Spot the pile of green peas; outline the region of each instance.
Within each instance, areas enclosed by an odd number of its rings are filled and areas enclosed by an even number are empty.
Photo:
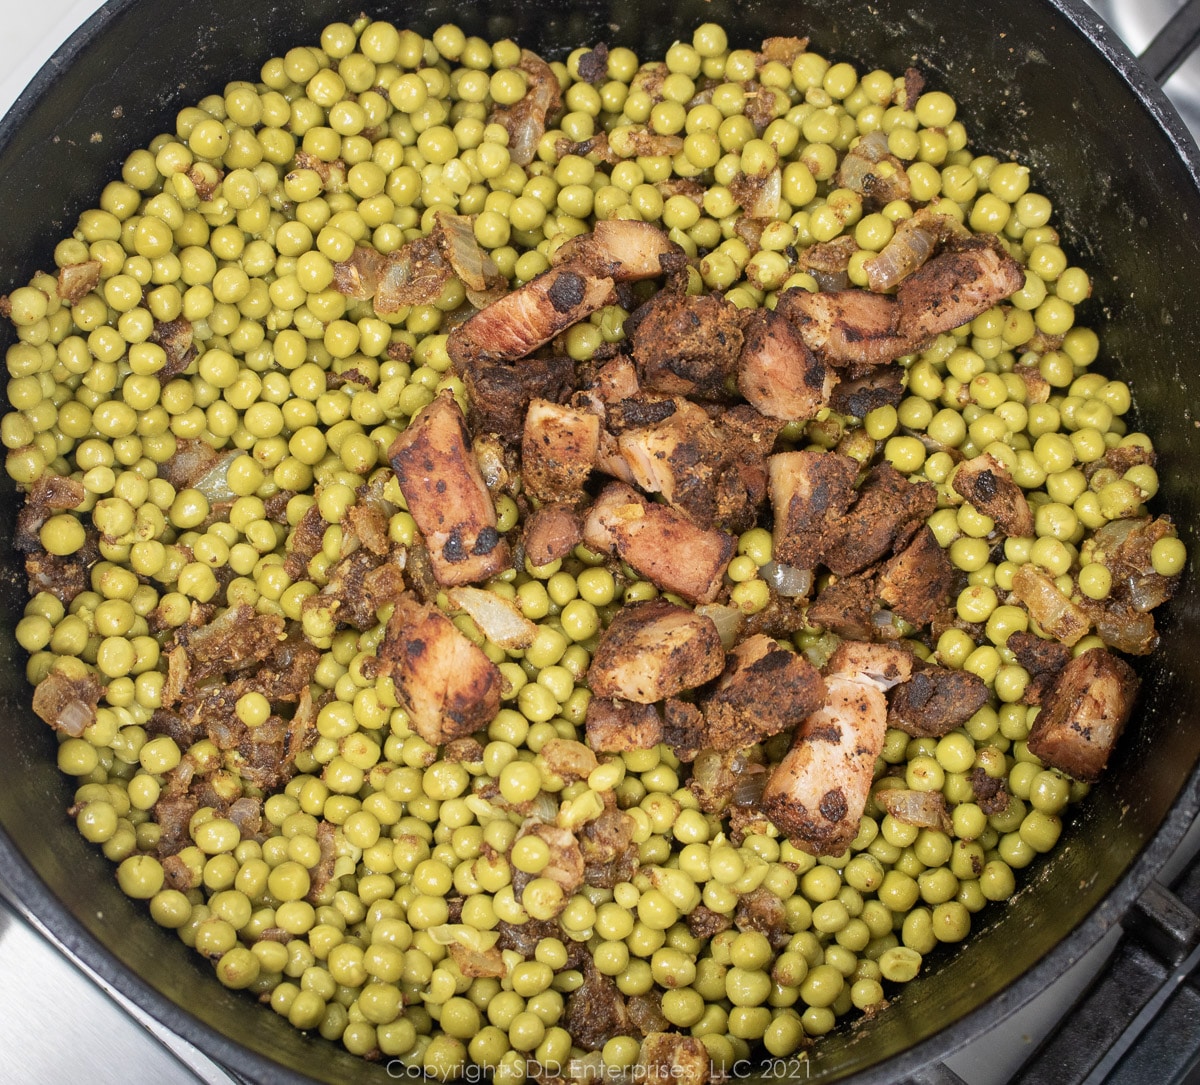
[[[1079,559],[1087,534],[1111,520],[1143,514],[1158,485],[1152,466],[1085,471],[1114,446],[1150,444],[1125,426],[1129,387],[1092,370],[1100,340],[1074,316],[1091,291],[1087,272],[1070,264],[1027,167],[971,151],[950,95],[928,90],[909,109],[903,80],[801,51],[790,64],[735,47],[713,23],[667,49],[662,80],[650,80],[630,49],[612,48],[600,82],[579,79],[580,50],[553,65],[566,109],[526,167],[512,161],[507,130],[488,117],[529,90],[519,47],[440,26],[430,38],[363,17],[264,63],[258,81],[237,81],[178,114],[175,127],[136,151],[53,253],[57,268],[97,261],[98,285],[72,304],[45,272],[7,296],[17,341],[6,350],[10,410],[0,423],[9,476],[27,488],[49,473],[79,480],[84,501],[48,517],[38,532],[45,551],[68,560],[100,533],[87,587],[66,604],[48,591],[33,596],[17,629],[30,680],[96,675],[106,688],[94,722],[80,737],[59,737],[58,766],[77,781],[72,809],[80,832],[116,864],[120,887],[211,961],[222,984],[251,992],[300,1030],[452,1080],[471,1062],[519,1085],[533,1059],[548,1065],[581,1054],[563,1023],[567,1000],[585,981],[568,954],[577,941],[625,997],[654,996],[669,1027],[700,1037],[718,1068],[761,1052],[793,1054],[853,1011],[875,1014],[939,944],[962,942],[977,911],[1016,892],[1016,872],[1056,845],[1067,806],[1087,791],[1029,754],[1028,675],[1004,645],[1030,618],[1005,599],[1018,566],[1032,560],[1067,594],[1103,601],[1112,587],[1104,565]],[[387,533],[396,547],[418,541],[385,453],[409,419],[444,389],[465,397],[446,350],[445,320],[466,301],[455,278],[434,302],[382,315],[333,289],[334,265],[365,243],[386,254],[430,230],[436,210],[472,216],[475,239],[515,285],[546,271],[555,248],[603,217],[656,221],[692,258],[690,291],[719,290],[738,307],[772,306],[780,289],[818,287],[793,254],[844,235],[856,241],[848,281],[865,286],[864,265],[923,204],[998,238],[1025,268],[1025,286],[1009,299],[904,360],[905,396],[858,419],[829,412],[784,426],[781,448],[834,448],[936,485],[940,504],[928,523],[966,582],[954,605],[965,627],[907,638],[917,655],[981,676],[994,696],[960,728],[937,740],[888,730],[875,784],[943,794],[951,829],[915,828],[871,801],[847,852],[816,860],[761,821],[735,837],[723,817],[703,812],[670,748],[593,756],[583,749],[589,656],[620,605],[657,596],[655,585],[581,547],[561,562],[509,571],[486,584],[539,626],[523,652],[492,645],[465,614],[453,620],[501,669],[505,694],[474,760],[453,760],[414,733],[390,683],[369,668],[389,616],[364,633],[338,626],[333,611],[305,606],[344,551],[344,517],[367,481],[396,506]],[[154,806],[185,755],[228,801],[258,794],[208,738],[186,748],[148,727],[165,694],[167,641],[198,604],[247,605],[294,622],[321,653],[311,687],[331,694],[285,788],[263,798],[263,839],[248,838],[213,806],[196,812],[180,857],[191,886],[167,885]],[[639,867],[629,881],[563,893],[546,840],[518,832],[531,805],[569,829],[583,829],[609,800],[632,818]],[[994,523],[957,497],[950,484],[956,460],[988,452],[1009,469],[1035,509],[1036,535],[992,545]],[[857,137],[880,129],[907,171],[912,197],[874,209],[837,183],[838,163]],[[728,571],[729,603],[752,615],[770,604],[771,531],[759,526],[742,533]],[[556,920],[561,935],[540,940],[531,959],[504,949],[502,976],[465,975],[453,949],[492,952],[502,924]],[[736,926],[703,940],[686,923],[697,906],[730,918],[757,891],[770,893],[786,915],[784,942]],[[737,178],[778,172],[780,200],[756,250],[738,232]],[[564,334],[565,351],[580,362],[623,338],[626,311],[612,304]],[[221,486],[173,486],[159,469],[195,440],[223,454]],[[294,527],[314,504],[326,525],[322,548],[295,579],[284,566]],[[197,361],[169,380],[156,326],[189,323]],[[1170,536],[1154,544],[1153,569],[1165,576],[1182,571],[1185,548]],[[599,1053],[614,1070],[637,1063],[639,1039],[617,1035]],[[1012,796],[1001,812],[986,813],[971,779],[980,770]],[[272,709],[263,693],[247,692],[235,708],[247,728],[262,726]],[[672,154],[623,154],[640,130],[679,140]],[[605,131],[617,163],[560,151]],[[583,779],[564,780],[552,739],[589,767]],[[315,892],[313,876],[332,828],[334,875]],[[760,132],[745,113],[749,91],[775,114]],[[829,639],[815,627],[793,637],[796,650],[820,651]],[[498,496],[499,530],[518,527],[518,503]],[[679,178],[701,182],[698,199],[659,185]],[[267,501],[286,491],[286,524],[268,515]]]

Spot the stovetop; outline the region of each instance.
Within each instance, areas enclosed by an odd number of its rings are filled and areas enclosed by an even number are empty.
[[[1128,926],[1132,936],[1115,927],[1078,963],[1030,1003],[918,1079],[926,1085],[1163,1085],[1199,1085],[1200,993],[1200,822],[1196,823]],[[0,1082],[11,1085],[69,1082],[90,1085],[238,1085],[237,1081],[193,1046],[171,1034],[65,954],[8,899],[0,883],[0,977],[21,976],[20,985],[0,979]],[[59,44],[101,4],[96,0],[40,0],[6,23],[0,39],[0,116]],[[1092,0],[1092,5],[1135,51],[1143,49],[1180,0]],[[1164,88],[1195,135],[1200,133],[1200,56],[1193,56]],[[1147,1012],[1128,1022],[1128,1007],[1148,999]],[[1071,1028],[1058,1029],[1066,1012],[1072,1011]],[[1097,1065],[1096,1051],[1110,1050]],[[1179,1037],[1192,1038],[1192,1045],[1177,1043]]]

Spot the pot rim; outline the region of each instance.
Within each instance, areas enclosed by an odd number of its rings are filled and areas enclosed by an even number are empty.
[[[1196,765],[1164,819],[1109,891],[1076,927],[1067,933],[1044,957],[976,1009],[882,1063],[845,1078],[861,1085],[890,1085],[940,1061],[991,1030],[1037,996],[1095,946],[1125,915],[1167,862],[1200,814],[1200,764]],[[169,999],[120,962],[99,940],[92,936],[42,880],[0,824],[0,878],[8,891],[4,894],[23,919],[82,966],[172,1032],[186,1040],[231,1074],[268,1085],[316,1081],[307,1075],[294,1072],[210,1027],[181,1005]],[[1102,18],[1082,0],[1039,0],[1083,36],[1114,71],[1164,134],[1187,169],[1193,184],[1200,192],[1200,148],[1168,98]],[[111,21],[144,0],[106,0],[59,47],[24,88],[0,123],[0,151],[24,123],[35,104],[83,49],[102,36]]]

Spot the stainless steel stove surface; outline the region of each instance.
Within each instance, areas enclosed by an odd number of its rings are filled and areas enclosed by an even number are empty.
[[[195,1048],[152,1021],[116,991],[85,971],[26,917],[0,886],[0,1084],[39,1085],[59,1082],[86,1085],[238,1085],[237,1080]],[[1082,998],[1097,998],[1107,964],[1124,950],[1121,928],[1115,928],[1079,962],[1033,1001],[946,1060],[946,1070],[936,1067],[920,1080],[947,1085],[1002,1085],[1013,1080],[1050,1085],[1084,1079],[1063,1075],[1071,1060],[1050,1050],[1039,1065],[1022,1068],[1047,1037],[1054,1035],[1064,1014]],[[0,48],[0,116],[59,45],[101,5],[97,0],[39,0],[20,6],[20,17],[7,20]],[[1092,5],[1135,51],[1142,50],[1181,0],[1092,0]],[[1185,980],[1199,976],[1197,951],[1159,967],[1157,1004],[1165,1004],[1182,990],[1188,997],[1174,999],[1182,1037],[1200,1037],[1200,995]],[[1148,1064],[1137,1050],[1118,1066],[1115,1056],[1086,1074],[1086,1085],[1110,1081],[1133,1085],[1200,1084],[1195,1067]],[[1200,133],[1200,57],[1188,60],[1165,87],[1194,134]],[[1193,861],[1200,849],[1200,822],[1196,823],[1164,872],[1160,883],[1171,886],[1182,876],[1193,913],[1200,904],[1200,874]],[[9,15],[18,8],[15,0],[0,0],[0,9]],[[1140,1019],[1128,1034],[1131,1043],[1144,1023]],[[1103,1021],[1103,1004],[1091,1011]]]

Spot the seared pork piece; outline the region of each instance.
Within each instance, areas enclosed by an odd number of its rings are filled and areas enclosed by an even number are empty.
[[[585,724],[588,744],[592,749],[602,752],[622,752],[633,750],[654,748],[663,739],[663,723],[658,711],[652,704],[643,704],[616,698],[593,696],[588,703]]]
[[[626,355],[618,355],[604,363],[582,382],[582,388],[572,400],[578,405],[585,406],[605,419],[608,405],[637,396],[640,390],[636,368]]]
[[[527,491],[539,501],[573,503],[583,498],[583,488],[594,466],[599,447],[600,419],[593,413],[574,407],[558,405],[543,399],[534,399],[530,404],[526,414],[521,453],[524,485]]]
[[[891,696],[888,713],[888,724],[911,735],[921,737],[941,737],[968,720],[988,699],[987,683],[971,672],[926,664],[915,667],[910,679],[896,687]]]
[[[599,1051],[612,1037],[630,1035],[632,1027],[625,999],[613,979],[597,971],[590,956],[584,963],[582,984],[568,996],[564,1009],[563,1023],[570,1034],[573,1042],[586,1051]]]
[[[991,239],[974,236],[963,241],[961,250],[944,252],[904,279],[899,286],[896,296],[899,305],[898,332],[912,349],[941,333],[949,331],[966,323],[1024,286],[1024,272],[1020,265]]]
[[[534,567],[550,564],[555,560],[566,557],[583,539],[583,519],[571,506],[559,504],[548,504],[530,512],[524,523],[522,540],[526,556]]]
[[[738,389],[747,400],[760,414],[780,420],[805,420],[813,417],[827,404],[837,377],[816,359],[792,324],[782,315],[770,309],[754,310],[743,326],[744,342],[738,365]]]
[[[536,54],[523,48],[517,68],[526,76],[527,91],[523,97],[511,105],[493,106],[487,121],[500,124],[509,134],[508,145],[511,161],[520,166],[528,165],[532,161],[539,142],[547,129],[548,119],[562,108],[561,88],[553,69]]]
[[[162,384],[185,372],[191,364],[198,356],[199,352],[193,343],[193,330],[191,322],[182,316],[173,320],[162,322],[156,321],[151,332],[151,341],[161,346],[166,354],[166,362],[156,375]]]
[[[633,220],[612,219],[598,221],[592,232],[572,238],[555,251],[551,261],[554,266],[576,261],[599,275],[607,276],[619,283],[659,277],[686,264],[686,255],[681,247],[669,239],[666,233],[655,224]]]
[[[411,513],[428,547],[434,577],[444,586],[474,583],[497,573],[512,565],[509,544],[498,534],[495,508],[472,451],[464,417],[453,395],[447,390],[426,406],[392,442],[388,455]]]
[[[883,563],[876,580],[876,590],[879,598],[897,615],[915,626],[925,626],[946,602],[954,583],[954,570],[946,554],[927,525],[921,524],[908,541]]]
[[[909,680],[913,671],[914,657],[906,647],[883,645],[850,640],[841,642],[827,660],[824,669],[825,676],[839,677],[869,683],[883,691]]]
[[[670,395],[697,395],[720,399],[726,395],[726,380],[735,371],[743,340],[737,308],[717,295],[683,295],[661,290],[632,317],[632,353],[643,389]]]
[[[1023,492],[1003,465],[987,452],[958,464],[950,480],[952,488],[981,513],[993,519],[1007,536],[1032,536],[1034,532],[1034,517]]]
[[[1081,781],[1093,782],[1100,776],[1131,712],[1138,687],[1137,676],[1128,664],[1103,648],[1093,648],[1072,659],[1062,671],[1047,693],[1028,737],[1029,750],[1047,764]]]
[[[861,419],[873,410],[886,406],[897,406],[904,397],[904,371],[896,366],[874,367],[860,376],[844,375],[833,388],[829,402],[831,408],[841,414],[850,415]]]
[[[292,580],[298,580],[306,576],[309,563],[315,555],[321,551],[325,532],[328,526],[321,514],[318,505],[314,502],[297,521],[286,542],[286,555],[284,559],[284,569]]]
[[[650,1085],[707,1085],[711,1075],[712,1060],[705,1045],[697,1037],[667,1032],[652,1032],[642,1041],[639,1059],[635,1069],[636,1079]]]
[[[1073,646],[1087,633],[1091,623],[1087,613],[1062,593],[1049,575],[1031,563],[1026,563],[1018,568],[1013,577],[1013,594],[1025,607],[1040,629],[1069,647]]]
[[[510,362],[525,357],[573,324],[605,305],[612,294],[613,279],[595,275],[580,265],[573,264],[553,268],[488,305],[451,330],[446,345],[452,361],[461,366],[474,362]]]
[[[895,298],[858,289],[812,293],[801,287],[793,287],[779,293],[776,310],[797,326],[803,340],[815,354],[825,362],[836,367],[881,365],[909,352],[908,342],[897,331],[900,310]]]
[[[796,726],[824,702],[824,683],[816,668],[803,656],[783,648],[772,638],[760,634],[746,639],[728,653],[720,679],[698,699],[705,725],[704,748],[720,751],[744,748]]]
[[[630,487],[615,481],[607,486],[588,510],[584,522],[584,542],[591,549],[607,553],[613,552],[662,590],[676,593],[693,604],[714,602],[722,587],[724,573],[734,553],[735,541],[729,534],[715,529],[702,529],[674,510],[648,501]]]
[[[439,609],[406,596],[396,603],[377,652],[381,670],[392,677],[398,699],[408,712],[413,729],[430,745],[442,745],[487,727],[498,711],[503,680],[497,667]]]
[[[627,465],[633,481],[645,492],[661,493],[669,504],[702,528],[711,528],[718,519],[718,488],[725,473],[732,468],[727,443],[722,441],[720,432],[703,409],[686,399],[676,398],[674,411],[662,421],[652,425],[624,430],[617,438],[617,448]]]
[[[911,483],[887,463],[881,463],[871,469],[858,490],[854,504],[832,529],[836,536],[828,541],[823,561],[835,574],[844,575],[860,571],[886,554],[895,540],[910,524],[924,519],[934,511],[937,501],[936,487],[929,482]]]
[[[456,365],[456,372],[462,377],[467,394],[470,426],[473,432],[497,434],[507,445],[514,446],[521,440],[526,412],[531,401],[538,397],[555,403],[565,400],[574,388],[574,363],[567,357],[523,359],[518,363],[472,361]]]
[[[833,676],[825,677],[827,692],[825,705],[809,716],[797,731],[792,747],[768,778],[762,797],[762,809],[775,825],[794,845],[813,855],[841,855],[856,836],[872,782],[875,762],[884,744],[887,708],[884,695],[874,684]]]
[[[717,522],[731,531],[739,533],[753,526],[758,521],[761,508],[767,497],[769,480],[767,460],[781,428],[779,421],[761,414],[748,404],[739,404],[721,412],[716,424],[726,458],[732,464],[720,472],[717,487]]]
[[[947,833],[952,832],[952,823],[948,812],[944,795],[939,791],[931,792],[910,790],[906,788],[881,788],[875,791],[873,796],[876,804],[895,820],[912,826],[937,830]]]
[[[773,539],[775,560],[800,568],[811,569],[822,561],[828,542],[828,534],[846,512],[854,498],[853,486],[859,467],[854,459],[833,453],[795,451],[776,454],[767,459],[770,498],[774,516]]]
[[[1058,641],[1044,639],[1026,631],[1014,631],[1006,640],[1005,645],[1013,654],[1018,662],[1031,676],[1022,701],[1027,704],[1040,704],[1045,692],[1072,657],[1072,650]]]
[[[587,673],[587,682],[594,696],[620,698],[642,704],[652,704],[703,684],[720,674],[724,664],[724,654],[716,627],[710,618],[662,599],[656,599],[623,608],[601,636]]]
[[[876,631],[874,619],[876,591],[874,577],[865,574],[834,578],[821,590],[808,608],[807,617],[809,622],[837,635],[855,640],[874,640]]]

